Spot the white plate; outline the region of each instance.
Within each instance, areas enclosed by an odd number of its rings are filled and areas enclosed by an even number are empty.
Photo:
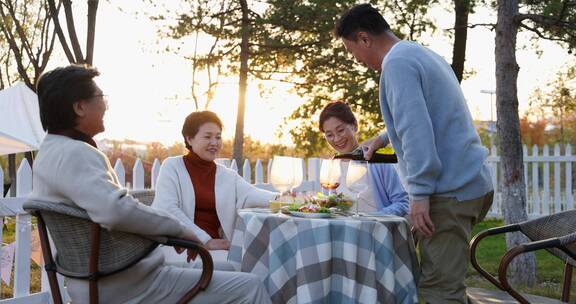
[[[243,209],[240,210],[247,211],[258,213],[272,213],[271,209],[269,208],[247,208]]]
[[[330,218],[332,215],[329,213],[309,213],[305,212],[289,211],[290,214],[298,217],[313,218]]]

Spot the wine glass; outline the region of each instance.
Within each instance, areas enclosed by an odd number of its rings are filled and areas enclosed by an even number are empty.
[[[358,161],[354,160],[350,162],[346,177],[346,185],[349,190],[355,194],[356,198],[356,204],[354,217],[359,217],[358,209],[360,193],[367,189],[369,183],[368,176],[368,166],[366,161]]]
[[[280,192],[281,194],[280,200],[285,193],[293,187],[294,181],[294,162],[293,158],[284,156],[274,156],[271,169],[270,176],[270,181],[274,188]],[[281,202],[277,202],[280,204],[278,213],[280,213]]]
[[[291,191],[294,192],[294,189],[299,186],[303,181],[304,176],[303,167],[303,159],[301,158],[293,158],[293,171],[294,177]]]
[[[336,189],[340,185],[341,169],[341,163],[339,159],[324,159],[322,161],[320,173],[320,183],[323,189],[327,189],[328,196],[332,190]]]

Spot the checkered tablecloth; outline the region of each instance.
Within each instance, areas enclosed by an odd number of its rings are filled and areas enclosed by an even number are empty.
[[[416,280],[418,270],[412,237],[405,219],[395,216],[376,218],[347,218],[317,219],[299,218],[252,212],[248,210],[239,210],[228,259],[240,271],[254,273],[261,278],[274,303],[417,303]]]

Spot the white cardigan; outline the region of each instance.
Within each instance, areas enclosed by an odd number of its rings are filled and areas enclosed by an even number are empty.
[[[127,194],[127,190],[120,185],[107,157],[101,152],[86,143],[63,136],[48,134],[43,141],[33,166],[33,190],[29,198],[81,207],[86,211],[91,220],[108,229],[147,235],[159,235],[181,237],[184,231],[190,230],[164,211],[148,207]],[[99,294],[101,303],[122,303],[140,294],[151,287],[162,268],[164,258],[160,250],[154,250],[151,254],[126,270],[99,280]],[[69,292],[74,302],[84,302],[88,297],[88,281],[67,278]]]
[[[162,209],[175,216],[186,226],[192,229],[201,241],[205,243],[211,239],[210,235],[194,223],[195,205],[195,195],[193,185],[182,155],[165,159],[160,170],[157,182],[155,198],[152,207]],[[219,164],[216,164],[215,185],[215,200],[216,210],[225,238],[231,241],[234,228],[237,209],[248,207],[267,207],[270,200],[275,197],[277,193],[264,190],[255,187],[244,180],[238,173]]]

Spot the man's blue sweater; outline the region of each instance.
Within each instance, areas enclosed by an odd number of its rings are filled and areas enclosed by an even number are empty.
[[[461,201],[477,198],[493,189],[490,174],[485,162],[488,151],[481,143],[475,128],[459,84],[449,64],[439,55],[424,47],[412,42],[400,41],[390,51],[383,60],[380,81],[380,106],[386,124],[388,137],[399,158],[398,168],[400,176],[411,199],[422,199],[433,195],[447,197],[454,197]]]

